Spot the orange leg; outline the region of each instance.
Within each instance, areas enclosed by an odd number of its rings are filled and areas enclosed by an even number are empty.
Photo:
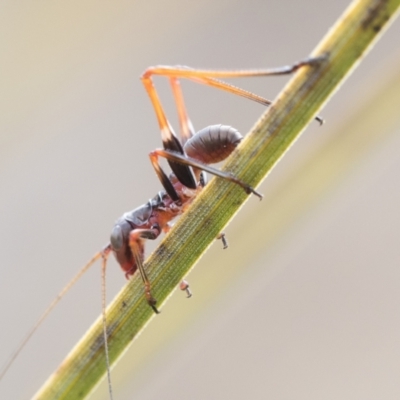
[[[179,78],[189,79],[189,80],[227,91],[233,94],[241,96],[265,105],[270,105],[271,101],[260,96],[220,80],[222,78],[259,77],[290,74],[305,66],[315,65],[321,62],[322,58],[309,58],[289,66],[267,69],[228,71],[230,70],[197,70],[182,66],[169,67],[171,66],[162,66],[150,67],[142,74],[141,79],[150,98],[156,113],[162,133],[163,142],[171,140],[170,135],[174,133],[168,122],[153,84],[152,79],[153,75],[165,76],[175,81]],[[183,101],[176,100],[179,115],[185,111]],[[317,117],[318,122],[322,122],[321,118]]]
[[[102,259],[102,272],[101,276],[102,286],[102,310],[103,330],[104,346],[106,362],[107,378],[109,390],[109,394],[111,399],[113,398],[112,391],[110,364],[108,344],[107,320],[106,317],[106,273],[107,261],[109,256],[111,252],[111,246],[107,245],[101,253]]]
[[[189,138],[190,139],[195,133],[193,126],[189,118],[187,113],[186,108],[183,97],[181,86],[179,80],[171,77],[170,82],[175,101],[177,108],[180,126],[181,140],[183,146]]]
[[[144,284],[145,290],[145,295],[148,303],[151,307],[155,313],[159,313],[158,309],[155,307],[156,301],[153,297],[151,293],[151,285],[143,265],[143,243],[144,239],[149,239],[154,240],[159,236],[160,232],[158,229],[155,228],[151,229],[135,229],[130,232],[129,239],[129,245],[137,267],[139,271]]]
[[[158,164],[157,155],[165,157],[174,173],[180,182],[188,188],[195,189],[197,184],[191,167],[195,167],[200,163],[191,159],[187,159],[183,148],[185,142],[194,135],[194,130],[187,113],[180,84],[178,79],[183,78],[223,90],[236,95],[241,96],[265,105],[270,105],[271,101],[255,94],[220,80],[222,78],[255,77],[290,74],[302,67],[319,63],[322,59],[307,59],[289,66],[268,69],[231,71],[227,70],[197,70],[181,66],[170,67],[166,66],[149,67],[142,75],[141,79],[153,105],[161,132],[162,139],[165,152],[157,151],[150,154],[151,161],[161,182],[172,199],[177,201],[179,197],[168,177]],[[164,76],[169,78],[177,108],[180,125],[181,141],[177,137],[166,116],[152,79],[154,75]],[[252,192],[261,197],[260,195],[247,185],[231,176],[201,164],[201,169],[232,181],[242,186],[248,193]],[[317,118],[321,123],[322,121],[318,116]]]

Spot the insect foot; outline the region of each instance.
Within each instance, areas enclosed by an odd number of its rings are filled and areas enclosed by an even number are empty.
[[[185,291],[187,294],[187,298],[188,298],[192,297],[192,293],[189,286],[188,282],[186,280],[182,280],[179,286],[180,290]]]

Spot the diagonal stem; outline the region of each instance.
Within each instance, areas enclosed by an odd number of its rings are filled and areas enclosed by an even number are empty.
[[[350,73],[372,45],[398,13],[400,0],[355,0],[313,52],[312,57],[325,56],[325,62],[298,71],[227,162],[223,170],[232,172],[242,180],[255,187],[267,175],[302,132],[306,126]],[[154,293],[159,305],[163,303],[198,259],[222,230],[248,197],[241,188],[217,178],[210,183],[146,262],[145,266],[154,288]],[[99,318],[37,394],[36,399],[80,399],[86,397],[105,374],[106,368],[101,322]],[[115,363],[118,358],[153,316],[153,312],[144,298],[140,277],[136,276],[127,285],[108,308],[107,316],[109,337],[109,355],[111,363]]]

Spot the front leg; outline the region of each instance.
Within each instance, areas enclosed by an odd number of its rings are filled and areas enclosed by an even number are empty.
[[[159,236],[160,230],[156,227],[149,229],[135,229],[130,232],[129,237],[129,246],[137,267],[139,271],[144,284],[145,292],[145,296],[148,303],[155,313],[159,314],[159,312],[155,305],[157,301],[152,295],[151,290],[151,284],[149,280],[143,265],[144,241],[146,239],[154,240]]]

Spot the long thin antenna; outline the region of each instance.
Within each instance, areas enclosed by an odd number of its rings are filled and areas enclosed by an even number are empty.
[[[102,290],[101,289],[102,299],[102,314],[103,326],[104,346],[106,362],[107,373],[107,377],[109,392],[109,396],[110,400],[113,400],[113,396],[111,378],[110,366],[108,346],[107,324],[106,317],[106,274],[107,260],[111,249],[109,245],[103,250],[102,255],[102,282],[101,286]]]
[[[11,356],[8,362],[5,364],[0,373],[0,381],[1,381],[18,356],[29,341],[32,336],[51,312],[57,304],[63,297],[82,276],[96,261],[102,257],[105,250],[109,248],[108,244],[105,249],[95,254],[87,264],[83,267],[80,270],[72,279],[59,293],[42,315],[40,317],[32,328]]]

